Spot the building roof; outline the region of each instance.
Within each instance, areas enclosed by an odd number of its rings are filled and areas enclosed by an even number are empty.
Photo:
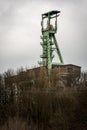
[[[43,14],[41,14],[45,16],[52,15],[60,13],[60,11],[56,10],[51,11]]]
[[[77,66],[77,65],[70,64],[58,65],[53,64],[53,66],[60,67],[72,66],[76,67],[81,68],[81,66]]]

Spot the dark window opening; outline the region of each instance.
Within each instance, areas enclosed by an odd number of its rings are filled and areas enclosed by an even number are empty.
[[[67,68],[68,73],[69,72],[72,72],[73,70],[73,68]]]

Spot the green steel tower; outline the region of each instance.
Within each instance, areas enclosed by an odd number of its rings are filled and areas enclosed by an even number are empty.
[[[52,68],[53,65],[57,65],[59,64],[63,65],[64,64],[62,56],[57,42],[55,35],[57,32],[57,17],[59,16],[60,12],[61,11],[54,10],[43,14],[42,13],[42,18],[41,25],[42,29],[41,27],[42,34],[41,38],[42,40],[41,44],[43,49],[43,53],[40,57],[42,58],[42,62],[40,62],[40,65],[48,67],[47,68],[48,72],[48,76],[50,76]],[[54,57],[53,52],[56,51],[59,58],[60,63],[54,63],[52,62]]]

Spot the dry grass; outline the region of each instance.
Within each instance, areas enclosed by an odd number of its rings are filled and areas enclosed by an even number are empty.
[[[26,80],[26,75],[19,75],[18,78],[20,79],[16,79],[16,93],[15,90],[15,85],[11,83],[13,79],[6,82],[5,88],[4,89],[3,84],[0,84],[0,94],[1,92],[3,98],[0,98],[0,130],[81,130],[86,130],[87,128],[87,89],[79,89],[80,90],[70,87],[62,87],[60,82],[60,78],[55,71],[56,75],[54,74],[51,80],[50,88],[47,76],[45,70],[41,70],[39,76],[40,77],[35,77],[35,73],[34,72],[30,73],[30,81],[26,81],[18,82],[21,81],[24,76]],[[85,87],[86,88],[86,80],[84,83]],[[82,88],[82,84],[81,83],[81,88]],[[10,76],[10,71],[9,74]]]

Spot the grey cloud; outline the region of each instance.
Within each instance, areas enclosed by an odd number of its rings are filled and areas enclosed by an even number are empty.
[[[59,45],[63,55],[66,64],[67,63],[71,63],[80,65],[84,68],[87,69],[87,67],[85,67],[85,64],[87,64],[86,57],[87,53],[86,49],[87,47],[86,43],[87,39],[86,37],[87,31],[87,25],[86,27],[87,21],[87,14],[86,7],[87,3],[86,0],[57,0],[43,0],[45,1],[40,0],[34,1],[36,0],[3,0],[3,2],[0,0],[0,72],[4,71],[10,67],[11,68],[16,68],[21,65],[25,66],[27,65],[31,66],[36,65],[38,60],[40,60],[39,56],[41,53],[40,38],[41,32],[40,27],[41,15],[42,13],[53,9],[57,9],[61,10],[61,13],[58,22],[58,34],[56,35],[59,42]],[[57,57],[54,59],[57,60]]]

